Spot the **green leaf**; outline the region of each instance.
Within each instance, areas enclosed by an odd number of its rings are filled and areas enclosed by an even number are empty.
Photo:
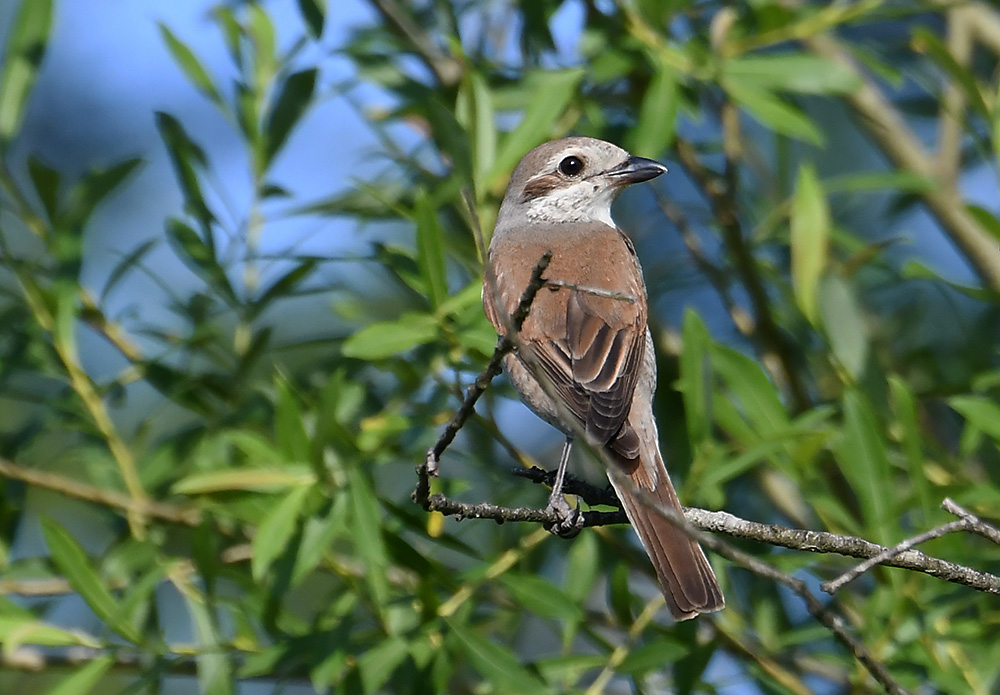
[[[493,641],[481,637],[456,621],[448,620],[448,625],[451,632],[461,643],[472,664],[480,674],[500,692],[541,694],[554,692],[538,676],[520,664],[517,658],[512,652]]]
[[[221,97],[212,78],[191,49],[178,39],[170,29],[162,23],[158,23],[161,36],[175,61],[187,78],[193,85],[214,102],[221,103]]]
[[[287,78],[281,86],[273,107],[267,116],[265,129],[266,139],[266,150],[265,169],[285,143],[291,131],[303,116],[311,101],[316,82],[317,70],[313,68],[294,73]]]
[[[574,540],[568,552],[564,584],[564,591],[567,596],[578,605],[583,605],[593,589],[597,577],[599,558],[596,534],[582,534]]]
[[[133,158],[125,160],[106,169],[97,169],[87,174],[73,189],[70,193],[65,214],[67,226],[79,228],[89,219],[95,209],[110,194],[121,186],[143,162],[142,158]]]
[[[780,134],[795,138],[819,146],[824,143],[824,136],[814,123],[799,109],[785,102],[772,92],[734,84],[726,84],[726,90],[733,100],[748,111],[756,120]]]
[[[987,398],[971,395],[960,395],[948,399],[948,405],[965,418],[968,423],[986,434],[996,441],[1000,443],[1000,405]]]
[[[61,177],[59,172],[49,167],[33,156],[28,156],[28,171],[36,192],[49,220],[53,222],[58,218],[58,195]]]
[[[45,53],[52,24],[53,0],[26,0],[21,3],[8,32],[0,75],[0,148],[5,147],[21,127],[29,97]]]
[[[165,144],[184,198],[185,209],[198,220],[210,243],[211,239],[209,230],[215,219],[208,206],[201,189],[198,174],[198,168],[204,169],[208,163],[203,151],[188,135],[178,120],[169,114],[157,111],[155,118],[157,127]]]
[[[126,255],[112,268],[104,287],[101,292],[101,296],[102,300],[106,299],[113,290],[124,277],[132,270],[136,269],[141,263],[143,258],[154,248],[158,245],[160,239],[151,239],[142,243],[135,249]]]
[[[986,118],[990,118],[990,111],[976,82],[974,75],[966,68],[959,65],[945,44],[930,31],[917,27],[913,32],[913,45],[917,50],[928,54],[962,90],[969,105],[980,115]]]
[[[680,98],[678,78],[673,69],[660,61],[655,59],[653,77],[642,98],[638,119],[628,142],[628,150],[634,153],[643,153],[653,158],[668,148],[672,142],[675,134],[676,117],[681,100]]]
[[[910,193],[924,193],[934,190],[937,185],[933,177],[902,171],[873,171],[856,173],[828,178],[823,183],[824,190],[829,194],[839,193],[870,192],[887,190]]]
[[[677,389],[683,396],[685,419],[691,450],[696,453],[702,444],[709,440],[711,431],[711,394],[709,378],[710,370],[709,353],[711,342],[706,326],[692,309],[687,309],[684,316],[683,327],[683,349],[680,359],[680,376],[677,383]]]
[[[888,380],[890,388],[892,409],[898,426],[902,449],[906,457],[910,480],[915,490],[925,521],[929,523],[935,510],[935,504],[924,463],[923,450],[923,437],[918,420],[916,402],[905,381],[896,375],[891,375]]]
[[[99,683],[103,682],[105,673],[116,663],[113,655],[103,655],[88,661],[66,677],[62,679],[47,691],[47,695],[86,695]]]
[[[426,192],[422,190],[417,194],[414,210],[417,228],[417,260],[431,306],[436,310],[447,296],[446,256],[443,231],[437,217],[434,206]]]
[[[219,636],[214,617],[202,594],[183,584],[176,584],[185,600],[197,636],[198,652],[196,657],[198,680],[200,691],[203,695],[234,695],[233,671],[228,649],[224,648],[223,641]]]
[[[103,645],[100,641],[84,633],[76,631],[63,629],[35,619],[30,616],[18,616],[0,615],[0,643],[8,650],[14,650],[18,645],[26,644],[55,647],[66,646],[82,646],[98,650]]]
[[[382,688],[396,669],[402,664],[409,654],[409,643],[401,638],[395,637],[384,641],[364,653],[358,660],[358,665],[364,694],[369,695],[378,691]]]
[[[829,275],[824,280],[820,289],[819,305],[822,324],[831,347],[832,355],[854,381],[860,379],[868,359],[869,352],[868,329],[863,312],[851,287],[844,279],[837,275]]]
[[[497,145],[497,132],[492,94],[486,81],[479,72],[470,71],[463,77],[456,106],[456,117],[470,135],[474,186],[478,200],[486,191],[489,183],[488,178],[495,162]]]
[[[275,388],[277,395],[274,416],[275,439],[277,443],[277,447],[288,461],[301,462],[308,462],[311,458],[311,440],[304,424],[304,415],[300,406],[293,387],[282,373],[275,380]]]
[[[171,491],[176,494],[192,495],[234,491],[280,492],[292,487],[307,487],[316,483],[316,476],[308,465],[289,465],[278,468],[240,468],[194,473],[179,480],[171,487]]]
[[[327,4],[326,0],[297,0],[298,7],[311,37],[316,40],[320,39],[322,35],[327,8]]]
[[[562,620],[575,621],[581,619],[583,614],[579,604],[564,593],[559,588],[554,586],[540,577],[529,575],[506,573],[500,577],[500,581],[521,605],[530,613],[544,617],[558,618]]]
[[[253,42],[253,58],[255,62],[255,80],[257,89],[263,89],[270,81],[275,71],[277,43],[274,25],[263,5],[252,3],[247,6],[248,20],[245,29],[247,34]]]
[[[284,551],[295,530],[303,504],[311,488],[303,486],[292,490],[266,514],[259,524],[252,542],[251,574],[255,581],[261,582],[271,565]]]
[[[818,325],[818,291],[821,278],[827,264],[830,227],[830,213],[822,187],[813,168],[808,165],[801,165],[791,209],[791,221],[790,244],[792,283],[797,304],[811,324]]]
[[[552,135],[557,120],[565,111],[570,102],[577,93],[579,84],[585,73],[582,69],[534,72],[525,76],[533,95],[524,107],[523,116],[518,126],[501,141],[498,151],[496,161],[488,178],[492,190],[501,187],[517,163],[526,152]]]
[[[845,393],[843,404],[844,420],[843,437],[834,451],[838,463],[858,499],[863,519],[871,540],[884,545],[894,542],[889,532],[897,526],[893,522],[892,495],[888,493],[893,489],[885,442],[881,435],[881,427],[871,406],[859,391],[850,390]]]
[[[335,539],[349,533],[347,520],[349,512],[348,495],[342,493],[331,503],[327,512],[321,516],[310,516],[304,521],[302,535],[292,574],[291,585],[298,586],[319,564]]]
[[[343,354],[348,357],[370,360],[383,359],[406,351],[416,346],[431,342],[438,337],[437,319],[433,316],[427,314],[405,313],[398,320],[373,323],[363,328],[346,340],[342,348]]]
[[[978,205],[970,204],[965,207],[969,214],[973,217],[983,230],[992,236],[995,241],[1000,242],[1000,220],[990,211]]]
[[[784,54],[747,56],[731,58],[723,62],[721,79],[727,90],[733,84],[752,90],[767,91],[782,91],[809,94],[841,94],[853,92],[861,86],[861,79],[849,67],[825,58],[807,54],[788,53]]]
[[[289,297],[295,290],[313,271],[318,263],[318,259],[309,258],[296,265],[276,280],[253,301],[253,309],[250,316],[257,316],[275,300]]]
[[[225,269],[220,265],[215,256],[214,244],[208,243],[192,228],[176,218],[168,218],[165,223],[165,230],[168,241],[181,260],[210,287],[223,296],[229,302],[235,305],[239,302]]]
[[[118,604],[91,566],[89,558],[83,549],[65,529],[50,518],[42,518],[41,523],[44,538],[54,563],[97,616],[103,620],[109,627],[126,639],[134,643],[140,643],[142,637],[131,625],[118,618]]]
[[[663,670],[664,664],[677,663],[690,653],[692,647],[678,641],[675,637],[662,637],[630,651],[617,667],[616,672],[631,676],[642,676],[653,671]]]
[[[365,565],[365,577],[371,593],[372,601],[380,611],[387,607],[390,591],[386,573],[389,564],[387,552],[382,536],[382,522],[377,500],[367,477],[356,468],[352,468],[348,473],[351,497],[353,536],[356,551]]]
[[[729,389],[730,402],[734,396],[742,407],[741,412],[759,435],[768,436],[782,432],[789,426],[788,415],[778,395],[775,387],[763,371],[759,364],[735,350],[718,344],[713,344],[710,349],[712,365],[716,374],[721,377]],[[717,398],[714,405],[719,406],[724,399]]]

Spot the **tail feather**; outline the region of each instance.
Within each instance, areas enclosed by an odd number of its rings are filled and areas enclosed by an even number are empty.
[[[675,526],[651,509],[631,489],[627,489],[610,478],[627,515],[651,561],[669,609],[675,620],[686,620],[705,613],[721,610],[725,605],[721,589],[710,564],[700,546]],[[630,474],[634,487],[642,488],[653,494],[661,504],[681,511],[681,507],[662,460],[657,454],[655,483],[650,490],[649,477],[641,460],[622,461],[622,470]]]

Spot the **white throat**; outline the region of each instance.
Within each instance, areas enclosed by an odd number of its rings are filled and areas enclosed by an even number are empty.
[[[618,191],[613,188],[600,186],[586,181],[582,181],[569,187],[555,189],[542,196],[520,204],[521,212],[529,221],[548,223],[583,222],[598,222],[613,227],[617,227],[611,215],[611,206]]]

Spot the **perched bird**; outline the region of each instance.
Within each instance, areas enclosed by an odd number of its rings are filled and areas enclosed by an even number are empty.
[[[506,335],[512,315],[536,265],[545,252],[552,252],[551,261],[543,276],[549,285],[538,292],[519,334],[519,347],[505,358],[504,367],[521,398],[534,412],[568,436],[548,506],[564,519],[554,531],[568,533],[578,529],[583,517],[565,501],[561,489],[574,433],[582,429],[593,445],[605,448],[612,462],[631,478],[632,486],[621,485],[610,477],[626,513],[651,560],[670,611],[677,621],[724,608],[724,599],[712,569],[699,545],[640,501],[634,487],[650,492],[660,503],[681,510],[661,455],[652,405],[656,382],[655,354],[647,323],[648,305],[642,273],[633,245],[611,218],[611,204],[625,186],[657,177],[667,169],[655,161],[635,156],[608,142],[584,137],[571,137],[542,144],[526,154],[516,167],[505,194],[490,245],[483,297],[486,315],[501,336]]]

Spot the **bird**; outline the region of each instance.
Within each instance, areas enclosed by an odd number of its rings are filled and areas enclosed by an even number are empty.
[[[660,452],[652,402],[656,386],[656,364],[652,338],[647,324],[648,302],[641,268],[633,244],[611,217],[611,205],[625,186],[654,179],[668,170],[656,161],[632,155],[612,143],[588,137],[569,137],[540,144],[525,155],[513,171],[501,205],[487,254],[483,296],[484,311],[500,337],[506,337],[513,327],[511,318],[538,262],[546,252],[552,256],[542,278],[546,283],[536,295],[514,343],[516,347],[504,357],[504,371],[527,407],[567,436],[547,507],[562,519],[550,530],[561,535],[574,535],[582,525],[582,514],[567,503],[561,488],[576,432],[584,432],[591,445],[603,448],[611,462],[632,482],[624,486],[609,472],[610,481],[653,566],[667,606],[676,621],[723,609],[726,604],[715,574],[700,545],[641,501],[639,489],[666,506],[682,510]]]

